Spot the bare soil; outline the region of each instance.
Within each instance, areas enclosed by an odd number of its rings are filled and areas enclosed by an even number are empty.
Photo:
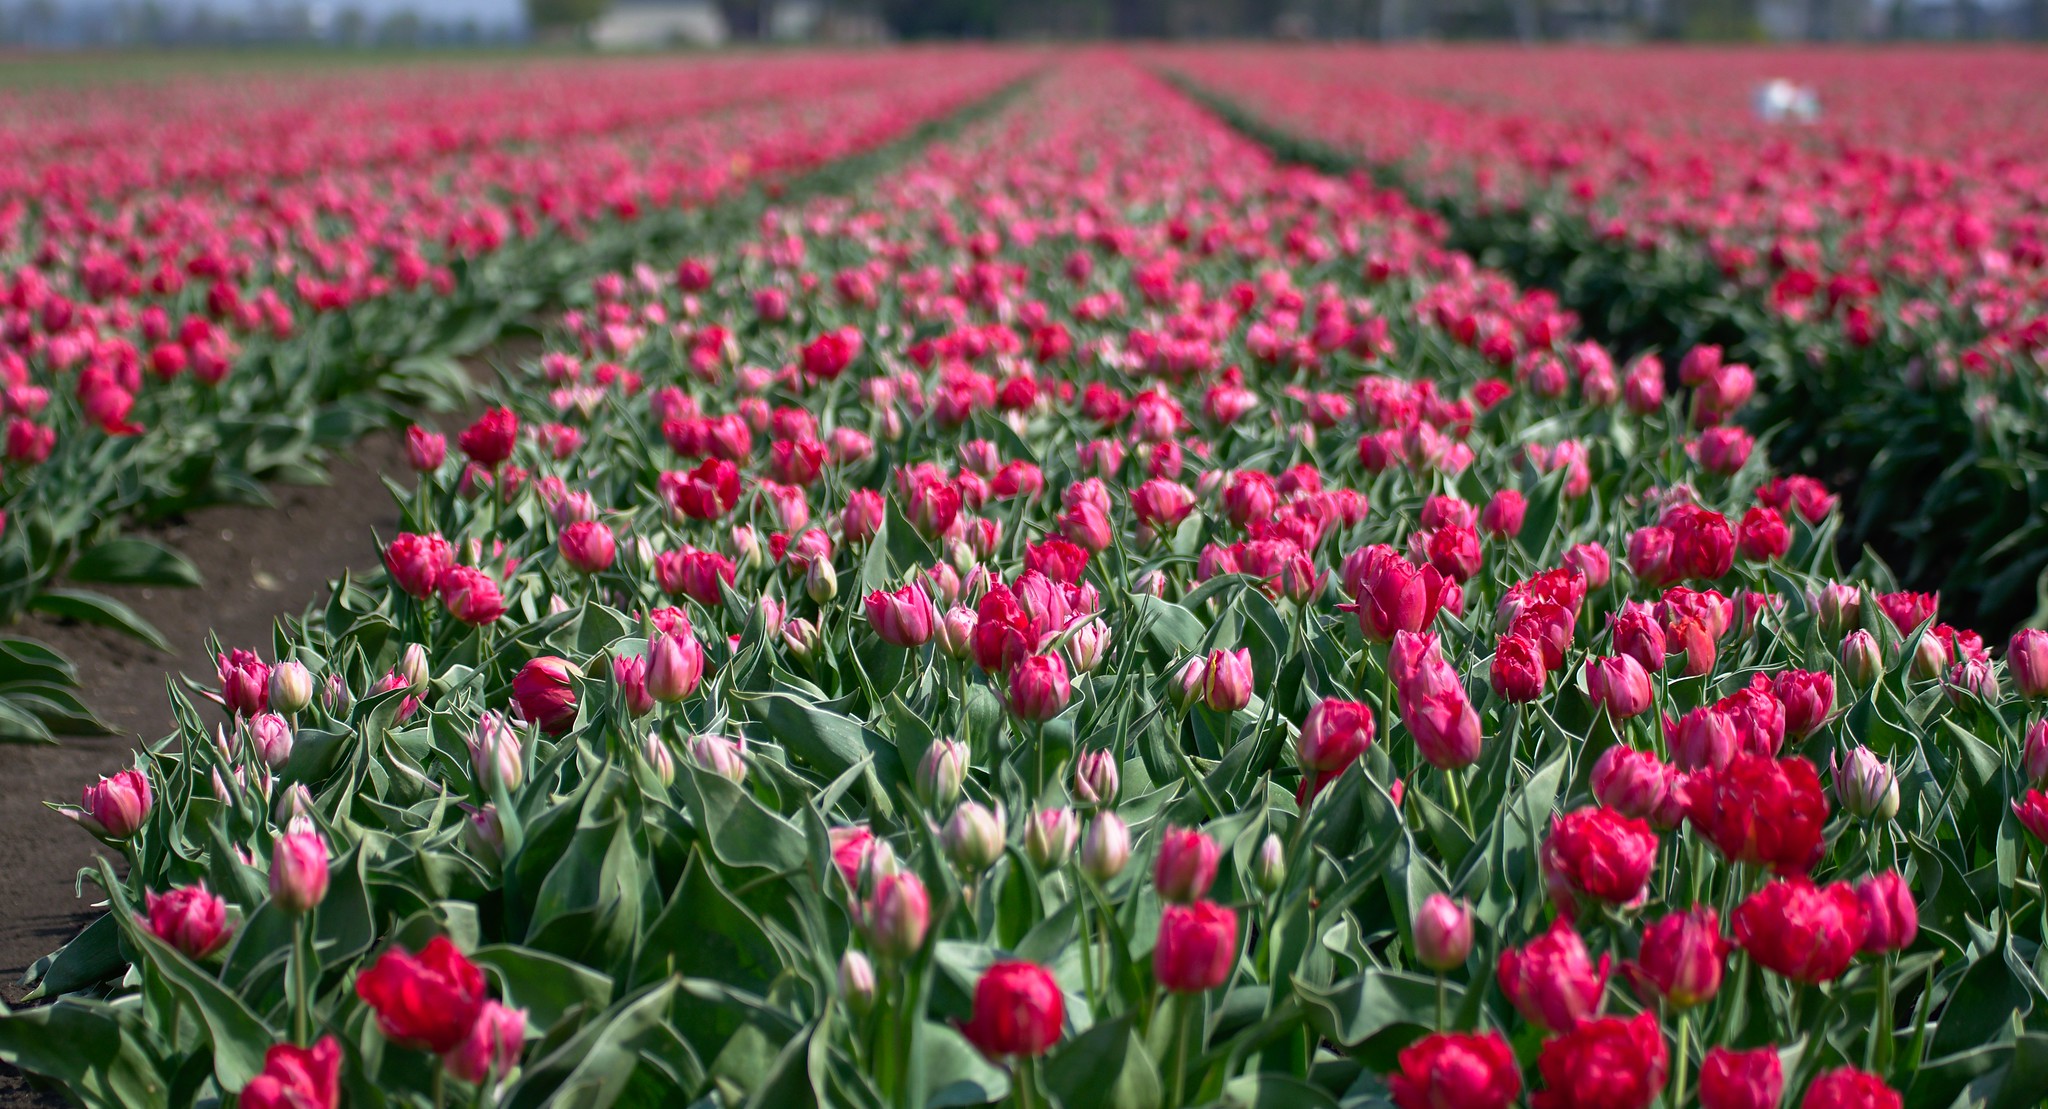
[[[83,787],[129,764],[134,746],[173,731],[165,690],[166,674],[209,678],[216,666],[204,649],[211,631],[227,646],[250,646],[268,655],[273,621],[327,600],[327,584],[346,570],[367,571],[378,562],[371,532],[394,535],[400,515],[378,473],[407,474],[401,438],[387,433],[368,438],[333,459],[329,487],[273,486],[274,507],[225,506],[201,510],[148,533],[190,557],[207,579],[202,589],[105,588],[158,627],[177,651],[169,657],[112,630],[33,617],[11,631],[47,643],[77,664],[86,703],[119,734],[107,737],[67,738],[56,745],[0,745],[0,871],[7,895],[0,899],[0,994],[12,1005],[24,992],[18,983],[26,967],[76,934],[98,912],[75,891],[75,876],[102,848],[68,820],[46,809],[44,801],[76,803]],[[0,1107],[64,1105],[60,1097],[34,1088],[19,1072],[0,1064]]]

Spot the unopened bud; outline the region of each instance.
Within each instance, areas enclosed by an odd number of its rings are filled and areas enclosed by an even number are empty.
[[[1253,882],[1262,893],[1271,894],[1279,890],[1285,880],[1287,871],[1283,846],[1277,835],[1269,833],[1262,841],[1255,857],[1252,872]]]
[[[943,830],[942,839],[948,856],[958,870],[967,875],[978,875],[1001,857],[1006,842],[1000,808],[994,813],[976,801],[967,801],[957,807]]]
[[[938,738],[929,746],[918,767],[916,781],[919,794],[934,809],[945,810],[958,798],[963,787],[968,767],[969,753],[965,745],[949,738]]]
[[[310,705],[313,694],[312,676],[304,665],[294,660],[286,660],[275,665],[271,671],[269,700],[272,710],[288,715],[302,711]]]
[[[1096,813],[1087,826],[1080,852],[1080,864],[1083,871],[1098,882],[1106,882],[1118,876],[1127,866],[1132,850],[1127,826],[1115,813],[1105,809]]]

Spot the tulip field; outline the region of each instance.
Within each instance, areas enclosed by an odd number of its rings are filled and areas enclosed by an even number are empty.
[[[84,1106],[1331,1107],[1350,1109],[2022,1109],[2048,1098],[2048,631],[2029,628],[2041,569],[2048,318],[2048,59],[2024,52],[1697,53],[1160,46],[708,55],[175,80],[147,101],[96,88],[3,93],[4,606],[157,634],[94,584],[197,583],[202,569],[148,536],[148,521],[305,479],[374,428],[399,430],[409,466],[386,476],[402,525],[360,540],[366,571],[291,603],[269,641],[215,643],[216,670],[169,686],[171,733],[52,809],[102,846],[79,888],[92,921],[27,970],[25,999],[0,1011],[0,1060]],[[90,730],[90,676],[18,638],[0,712],[21,739]],[[1747,80],[1805,67],[1828,114],[1803,125],[1753,119]],[[540,339],[483,383],[459,359],[512,334]]]

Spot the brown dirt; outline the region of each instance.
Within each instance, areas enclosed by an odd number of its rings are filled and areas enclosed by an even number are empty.
[[[64,943],[96,915],[90,900],[75,896],[74,877],[100,850],[95,840],[44,806],[45,801],[76,803],[82,787],[127,764],[135,744],[159,738],[173,729],[165,692],[166,673],[208,677],[215,668],[204,647],[210,630],[226,645],[269,650],[273,620],[327,599],[326,585],[345,569],[368,570],[378,560],[370,533],[394,534],[400,516],[378,473],[407,473],[400,437],[380,433],[334,458],[329,487],[273,487],[276,507],[225,506],[201,510],[149,533],[190,557],[207,579],[203,589],[105,588],[159,628],[177,651],[170,657],[108,629],[34,618],[11,630],[54,647],[77,665],[86,703],[119,734],[110,737],[66,738],[57,746],[0,744],[0,875],[5,875],[6,897],[0,900],[0,994],[13,1004],[23,994],[19,979],[30,963]],[[0,1107],[62,1105],[61,1098],[33,1088],[17,1071],[0,1064]]]

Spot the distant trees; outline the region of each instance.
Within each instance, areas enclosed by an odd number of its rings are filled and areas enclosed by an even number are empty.
[[[611,7],[611,0],[525,0],[525,8],[529,24],[536,32],[555,32],[580,30],[600,17]]]

